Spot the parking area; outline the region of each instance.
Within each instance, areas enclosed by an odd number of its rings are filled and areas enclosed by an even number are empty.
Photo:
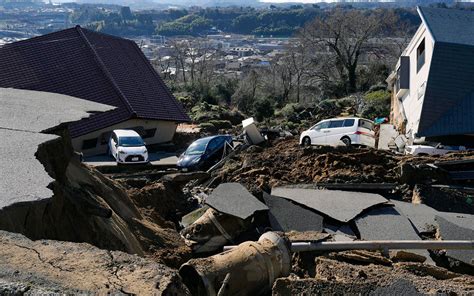
[[[149,154],[150,161],[148,165],[160,167],[176,167],[178,159],[178,155],[174,153],[164,152],[154,152]],[[104,167],[117,166],[117,163],[114,158],[108,155],[104,154],[104,155],[93,156],[89,157],[84,157],[84,163],[91,166],[96,167]]]

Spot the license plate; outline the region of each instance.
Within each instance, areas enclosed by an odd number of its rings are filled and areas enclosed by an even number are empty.
[[[133,156],[132,161],[137,161],[140,159],[138,157],[134,157]]]
[[[187,168],[183,168],[182,170],[183,172],[187,172],[189,170]]]

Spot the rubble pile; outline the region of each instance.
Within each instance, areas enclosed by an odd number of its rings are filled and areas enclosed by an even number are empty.
[[[241,182],[255,194],[260,190],[268,192],[271,187],[287,184],[312,183],[326,182],[331,183],[372,183],[395,182],[399,179],[398,165],[400,158],[387,152],[363,148],[343,147],[321,147],[315,148],[311,147],[302,149],[295,138],[288,138],[278,141],[272,146],[266,149],[256,146],[252,146],[242,153],[233,157],[220,169],[213,173],[214,183],[218,184],[222,182]]]

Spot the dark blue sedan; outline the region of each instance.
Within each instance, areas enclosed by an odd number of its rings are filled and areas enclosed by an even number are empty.
[[[177,164],[178,168],[182,169],[185,171],[206,170],[208,169],[221,160],[224,152],[224,148],[227,142],[232,147],[233,143],[232,136],[228,135],[217,135],[199,139],[193,142],[179,158]]]

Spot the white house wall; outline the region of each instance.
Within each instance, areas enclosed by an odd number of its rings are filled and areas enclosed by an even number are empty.
[[[412,138],[417,133],[424,97],[424,91],[426,87],[434,46],[434,41],[431,35],[427,29],[424,23],[422,23],[402,55],[410,57],[410,84],[409,89],[402,97],[402,103],[407,120],[406,129],[406,133],[409,138]],[[417,73],[417,48],[424,38],[425,42],[425,63]]]
[[[78,137],[72,139],[72,143],[74,150],[81,152],[86,156],[102,154],[106,153],[108,148],[107,144],[101,143],[101,140],[105,134],[115,129],[123,129],[132,128],[140,126],[146,129],[151,129],[156,128],[155,136],[143,139],[148,145],[164,143],[172,141],[174,135],[177,127],[177,123],[169,121],[151,120],[135,119],[131,119],[124,122]],[[83,150],[82,148],[84,140],[95,139],[93,138],[98,138],[96,147]]]

